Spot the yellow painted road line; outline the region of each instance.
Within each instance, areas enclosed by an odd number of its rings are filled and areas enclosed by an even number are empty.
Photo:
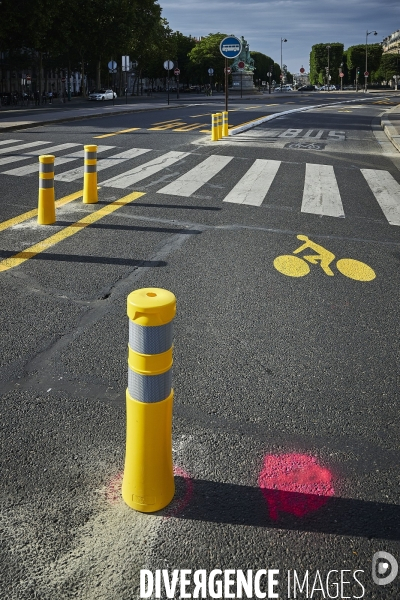
[[[195,115],[191,115],[188,117],[192,118],[196,118],[204,116],[208,116],[213,113],[204,113],[206,114]]]
[[[94,136],[94,139],[97,139],[109,137],[116,135],[127,133],[133,131],[139,130],[141,128],[136,127],[135,128],[125,129],[127,130],[122,130],[111,133],[101,135],[97,136]]]
[[[267,104],[264,106],[279,106],[279,104],[275,103],[276,104],[272,103],[271,104]]]
[[[0,232],[22,222],[26,221],[32,218],[37,216],[38,212],[37,208],[17,216],[4,222],[0,223]],[[56,208],[63,205],[68,203],[78,198],[83,196],[83,190],[79,191],[64,197],[55,202]]]
[[[166,124],[148,128],[148,130],[164,131],[165,130],[172,129],[176,127],[187,125],[187,123],[186,123],[181,120],[176,120],[178,121],[172,122],[166,123]]]
[[[211,134],[211,130],[200,130],[199,133],[202,133]]]
[[[146,194],[142,192],[134,192],[104,207],[97,211],[90,214],[40,242],[9,258],[0,261],[0,272],[8,270],[15,267],[73,235],[86,227],[117,210],[119,208],[137,199]]]
[[[157,125],[161,125],[169,123],[172,123],[177,122],[182,120],[179,118],[174,118],[176,119],[166,121],[158,122],[153,123],[152,125],[156,126]]]
[[[193,124],[188,124],[181,127],[175,128],[174,127],[173,131],[190,131],[204,126],[204,123],[195,123]]]
[[[262,105],[259,105],[255,106],[245,107],[244,110],[254,109],[256,108],[260,108],[261,106]]]

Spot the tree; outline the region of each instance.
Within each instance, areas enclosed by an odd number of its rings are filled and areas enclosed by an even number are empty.
[[[208,80],[208,69],[213,67],[214,73],[215,81],[223,81],[224,75],[225,60],[220,51],[220,43],[227,35],[219,32],[214,34],[210,34],[199,41],[190,52],[189,55],[190,60],[194,66],[199,83],[203,83]]]
[[[270,57],[264,54],[257,51],[251,51],[250,54],[254,60],[255,66],[254,78],[256,80],[260,79],[262,81],[269,81],[269,77],[268,77],[267,73],[271,71],[271,66],[274,64],[274,60]]]
[[[339,82],[339,72],[340,66],[343,61],[343,57],[344,47],[342,43],[317,44],[312,46],[312,49],[310,55],[310,82],[313,84],[323,84],[325,83],[328,64],[328,53],[329,55],[329,73],[331,76],[331,83],[336,84]]]
[[[399,75],[399,67],[400,69],[399,60],[399,54],[386,53],[382,55],[379,67],[374,73],[374,77],[379,81],[387,81],[391,79],[396,75]]]
[[[360,45],[350,46],[347,50],[347,64],[349,71],[353,71],[354,75],[357,67],[361,68],[359,73],[363,74],[365,70],[366,47],[364,43]],[[382,54],[382,48],[380,44],[368,44],[367,50],[368,56],[368,71],[378,71]]]

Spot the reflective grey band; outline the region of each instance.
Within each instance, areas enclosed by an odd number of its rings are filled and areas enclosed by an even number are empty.
[[[135,323],[129,319],[129,345],[133,351],[143,354],[158,354],[166,351],[171,348],[173,336],[173,322],[168,323],[160,326],[142,326]]]
[[[97,168],[97,165],[89,165],[85,164],[84,167],[84,172],[87,173],[95,173]]]
[[[94,152],[90,151],[85,151],[85,155],[84,156],[85,160],[94,159],[98,158],[97,157],[97,153],[95,150]]]
[[[54,179],[41,179],[40,177],[39,182],[39,188],[45,189],[48,188],[53,188],[54,186]]]
[[[54,172],[54,162],[50,163],[39,163],[39,172],[41,173],[45,173]]]
[[[171,392],[171,377],[172,371],[171,369],[165,373],[158,375],[153,375],[149,376],[139,374],[133,371],[128,366],[128,388],[130,396],[136,400],[145,403],[153,403],[161,401],[167,398]]]

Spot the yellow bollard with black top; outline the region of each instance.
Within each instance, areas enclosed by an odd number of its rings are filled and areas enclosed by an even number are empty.
[[[129,322],[128,388],[126,394],[126,416],[127,420],[125,464],[122,487],[122,496],[127,505],[138,511],[148,513],[160,510],[171,502],[175,491],[172,457],[172,419],[173,393],[171,383],[173,320],[176,312],[176,298],[172,292],[159,288],[144,288],[132,292],[127,299],[127,310]]]
[[[211,115],[211,141],[218,141],[219,137],[218,136],[218,118],[216,113]]]
[[[52,224],[56,222],[55,205],[54,176],[54,167],[55,155],[41,155],[39,158],[39,183],[38,206],[38,224]]]
[[[222,113],[220,112],[218,113],[216,113],[216,115],[218,119],[218,139],[221,139],[222,137]]]
[[[98,203],[97,178],[97,145],[84,145],[84,175],[83,198],[83,203]]]
[[[222,114],[222,137],[226,137],[229,135],[228,130],[228,111],[223,111]]]

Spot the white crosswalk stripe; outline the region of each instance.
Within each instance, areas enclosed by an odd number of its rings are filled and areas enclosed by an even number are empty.
[[[117,165],[123,162],[136,157],[140,155],[152,151],[149,149],[145,149],[133,148],[128,150],[104,159],[100,159],[97,163],[97,172]],[[83,165],[55,176],[55,180],[60,181],[65,181],[70,182],[83,177],[84,169]],[[98,146],[97,152],[99,153],[99,149],[103,147],[103,150],[111,148],[106,146],[102,147]]]
[[[234,157],[214,155],[209,157],[179,178],[158,191],[160,193],[175,195],[179,196],[188,197],[198,190],[203,185],[223,169]]]
[[[301,208],[301,212],[316,214],[326,216],[345,217],[341,198],[333,168],[331,165],[319,165],[307,163],[302,203]]]
[[[42,145],[43,146],[47,144],[50,144],[52,142],[44,141],[34,141],[32,142],[25,143],[17,146],[13,146],[6,148],[1,148],[0,150],[0,154],[4,154],[18,152],[23,149]]]
[[[400,186],[392,176],[391,174],[386,171],[382,171],[366,169],[360,169],[381,208],[386,218],[390,224],[400,226]]]
[[[257,159],[227,196],[225,197],[224,202],[227,202],[257,206],[261,205],[276,175],[281,164],[281,161],[268,160],[262,159]]]
[[[289,164],[278,160],[257,159],[240,164],[247,164],[247,171],[240,176],[234,168],[236,157],[216,154],[203,159],[188,152],[170,151],[135,167],[130,168],[98,183],[103,187],[125,189],[164,170],[191,155],[191,167],[186,170],[184,161],[179,166],[179,176],[172,182],[158,189],[156,193],[185,197],[189,197],[207,183],[212,184],[212,179],[231,164],[224,178],[224,186],[229,186],[221,202],[260,207],[267,199],[269,194],[275,195],[277,188],[270,189],[280,172],[280,182],[286,175]],[[342,180],[344,175],[331,165],[305,163],[303,191],[299,209],[303,213],[340,218],[345,217],[342,199],[338,184],[338,179]],[[25,142],[21,144],[21,140],[0,140],[0,166],[20,161],[28,161],[28,164],[1,172],[0,175],[24,176],[38,172],[38,162],[37,157],[41,154],[54,154],[82,144],[68,143],[49,146],[50,142],[43,141]],[[366,182],[365,192],[375,199],[389,224],[400,227],[400,185],[390,173],[384,170],[359,169]],[[83,178],[83,168],[84,149],[78,149],[71,153],[56,157],[55,161],[56,181],[71,182]],[[131,148],[116,154],[112,154],[98,160],[97,167],[99,172],[116,167],[125,162],[130,166],[141,155],[156,151],[146,148]],[[73,161],[79,161],[78,167],[58,174],[58,167]],[[98,154],[114,150],[116,146],[98,145]],[[355,170],[347,171],[346,177],[354,177]],[[297,185],[300,191],[302,183],[301,179]],[[354,201],[346,196],[346,202]]]
[[[101,185],[107,187],[116,187],[114,188],[124,189],[146,178],[147,178],[181,160],[190,154],[189,152],[182,152],[172,151],[153,160],[100,183]]]
[[[0,158],[0,165],[13,163],[19,161],[26,160],[33,156],[34,157],[41,155],[45,151],[42,149],[37,150],[32,150],[28,153],[24,153],[20,155]],[[51,154],[74,147],[80,145],[75,143],[65,143],[55,146],[45,148],[46,154]]]

